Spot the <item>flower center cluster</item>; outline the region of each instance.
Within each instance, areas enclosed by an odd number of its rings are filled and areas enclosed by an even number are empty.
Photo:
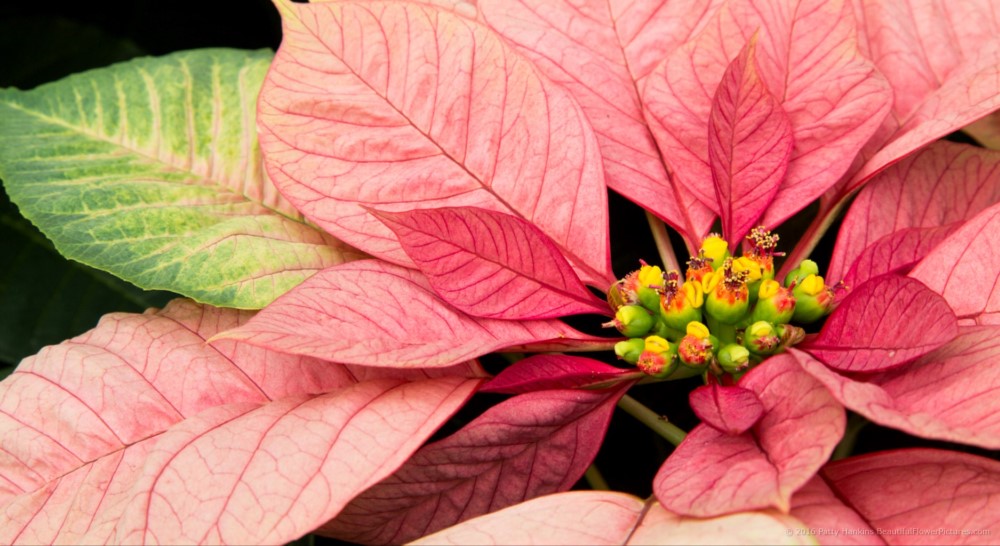
[[[727,373],[739,377],[752,366],[802,340],[805,332],[793,323],[806,324],[820,319],[832,310],[835,295],[819,274],[816,262],[804,260],[780,283],[776,281],[773,261],[779,237],[760,226],[747,235],[746,251],[739,258],[731,255],[728,242],[712,233],[702,243],[698,255],[689,260],[683,278],[677,270],[663,272],[660,267],[646,264],[617,281],[609,290],[608,301],[616,317],[605,326],[614,326],[629,339],[616,344],[615,353],[622,359],[639,367],[643,372],[658,378],[679,378],[709,372],[720,376]]]

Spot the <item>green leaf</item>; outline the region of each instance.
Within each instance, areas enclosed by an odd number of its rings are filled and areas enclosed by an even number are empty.
[[[164,292],[145,292],[108,274],[62,258],[42,235],[17,213],[0,190],[0,256],[5,257],[0,272],[0,364],[16,364],[20,359],[38,352],[43,346],[54,344],[94,327],[102,315],[115,311],[141,312],[147,308],[163,306],[175,295]],[[0,379],[11,370],[0,367]]]
[[[30,91],[0,90],[0,177],[21,212],[47,235],[62,255],[114,274],[144,288],[171,290],[212,305],[259,309],[318,270],[358,257],[359,253],[309,224],[280,196],[263,171],[255,128],[255,99],[270,60],[271,52],[210,49],[182,52],[158,58],[144,58],[75,75]]]

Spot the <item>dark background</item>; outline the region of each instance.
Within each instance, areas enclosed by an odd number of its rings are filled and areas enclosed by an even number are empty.
[[[174,51],[205,47],[276,48],[280,41],[280,22],[276,11],[267,0],[139,1],[59,2],[4,2],[0,8],[0,87],[30,88],[65,75],[142,55],[160,55]],[[93,327],[101,314],[113,311],[141,312],[146,306],[164,304],[172,295],[143,292],[78,264],[66,262],[25,222],[0,192],[0,377],[23,357]],[[612,487],[646,497],[651,493],[651,478],[670,451],[670,445],[620,410],[616,413],[596,463]],[[638,266],[638,259],[658,261],[643,211],[613,194],[611,198],[612,242],[615,272],[621,276]],[[687,392],[699,384],[699,379],[634,388],[630,394],[688,431],[698,423],[687,404]],[[996,458],[999,453],[913,438],[869,423],[859,433],[855,453],[910,446],[936,446],[962,450]],[[502,397],[481,394],[445,430],[453,430]],[[780,229],[789,243],[806,227],[814,209],[808,209]],[[829,235],[813,255],[824,270],[834,240]],[[579,328],[594,331],[594,317],[571,321]],[[485,358],[487,366],[498,366],[501,361]]]

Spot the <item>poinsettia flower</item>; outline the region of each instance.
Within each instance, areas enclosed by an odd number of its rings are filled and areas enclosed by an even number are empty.
[[[525,2],[479,2],[474,11],[442,9],[440,3],[280,5],[286,36],[261,95],[262,144],[269,172],[286,197],[319,226],[381,259],[419,269],[421,273],[380,262],[346,264],[318,274],[229,336],[276,350],[373,365],[442,366],[502,348],[540,348],[562,339],[563,348],[593,348],[598,341],[567,330],[555,317],[600,309],[578,279],[605,290],[609,276],[599,179],[666,219],[695,246],[717,215],[733,245],[757,222],[779,223],[827,192],[840,192],[841,199],[942,130],[921,109],[887,137],[885,116],[907,110],[892,94],[902,80],[884,77],[869,57],[882,26],[858,22],[847,3],[730,0],[694,12],[682,6],[607,6]],[[842,405],[792,355],[768,361],[740,383],[764,407],[756,424],[740,423],[724,434],[711,427],[695,430],[657,477],[657,495],[674,511],[707,515],[771,506],[787,510],[793,492],[807,482],[826,459],[843,432]],[[906,363],[949,342],[957,332],[949,300],[916,280],[866,272],[872,283],[857,287],[809,348],[832,366],[871,372]],[[694,474],[684,461],[725,460],[722,446],[739,452],[773,479],[706,503],[696,484],[671,482]],[[905,333],[874,327],[859,333],[846,327],[856,320],[870,321],[885,314],[912,325]],[[812,446],[760,438],[786,438],[773,428],[792,419]],[[947,120],[953,130],[993,108],[980,100]],[[923,93],[945,97],[970,76],[958,70],[948,87]],[[790,418],[823,407],[833,414],[821,423]],[[653,37],[680,20],[684,31],[673,41]],[[706,485],[729,468],[721,464],[696,474]],[[781,371],[788,376],[788,392],[767,391]],[[1000,89],[978,81],[976,91],[992,98]],[[406,85],[436,91],[426,96],[410,94]],[[926,332],[928,312],[944,317]],[[814,241],[807,239],[792,255],[807,252]],[[628,26],[641,12],[647,26]],[[547,114],[531,109],[544,97]],[[708,460],[694,447],[702,437]],[[339,91],[317,94],[317,86]]]
[[[588,358],[552,355],[529,357],[501,373],[483,390],[515,394],[444,439],[420,446],[478,385],[453,368],[492,351],[608,350],[615,341],[581,333],[558,319],[573,314],[608,314],[610,308],[590,290],[610,291],[617,281],[610,265],[606,187],[620,192],[674,226],[695,250],[718,216],[730,249],[756,224],[779,224],[822,196],[821,213],[787,262],[806,256],[848,196],[864,187],[846,220],[834,267],[853,284],[817,337],[752,369],[735,385],[712,385],[691,400],[704,422],[691,432],[653,479],[657,503],[601,494],[555,501],[554,513],[598,500],[611,522],[601,540],[661,540],[663,533],[743,524],[770,531],[820,517],[807,507],[837,503],[834,520],[869,525],[907,519],[932,504],[891,503],[862,483],[873,475],[886,481],[917,466],[995,468],[947,454],[899,453],[823,466],[844,431],[845,407],[916,435],[995,447],[995,407],[983,401],[999,381],[983,363],[994,357],[998,301],[997,198],[941,194],[940,219],[904,207],[908,220],[869,234],[864,215],[877,213],[893,180],[909,169],[931,182],[914,187],[947,192],[951,175],[993,196],[987,155],[938,144],[916,155],[916,149],[1000,106],[996,29],[926,25],[935,6],[901,1],[855,7],[846,2],[734,0],[716,2],[478,1],[295,3],[279,0],[285,36],[259,95],[257,123],[267,172],[289,206],[315,226],[375,257],[323,269],[243,324],[227,330],[190,325],[191,366],[235,347],[259,360],[329,365],[330,383],[261,393],[226,388],[223,400],[208,382],[188,391],[172,380],[151,389],[182,406],[153,425],[101,405],[85,414],[92,444],[78,446],[85,458],[60,445],[71,426],[55,408],[86,403],[88,375],[57,377],[57,363],[81,364],[54,349],[39,356],[0,389],[11,413],[29,422],[9,424],[14,473],[5,508],[18,523],[8,540],[284,541],[313,529],[363,541],[403,541],[533,497],[570,488],[596,453],[614,404],[639,376]],[[964,37],[955,48],[926,61],[919,86],[894,61],[950,32]],[[66,477],[109,494],[96,507],[67,497]],[[21,405],[36,363],[58,388]],[[670,345],[653,343],[639,348],[650,375]],[[315,437],[282,445],[268,434],[302,440],[293,420],[323,428]],[[162,348],[153,335],[128,362],[144,362]],[[130,387],[165,381],[154,361]],[[303,489],[326,497],[314,510],[295,500]],[[256,535],[243,517],[253,509],[269,524]],[[177,332],[169,308],[151,330]],[[33,471],[33,445],[44,445],[44,472]],[[994,494],[989,482],[959,510]],[[288,475],[276,486],[269,479],[275,460]],[[357,382],[353,366],[386,379]],[[234,356],[234,381],[252,373]],[[535,505],[511,508],[514,522]],[[221,501],[212,494],[220,486],[234,492]],[[110,333],[132,339],[135,326]],[[960,471],[946,481],[954,490],[962,480]],[[442,376],[413,382],[410,374]],[[199,503],[184,502],[191,486]],[[912,490],[930,487],[925,475]]]

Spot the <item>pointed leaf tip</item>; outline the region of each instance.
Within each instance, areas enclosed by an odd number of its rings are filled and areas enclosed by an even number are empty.
[[[377,260],[360,260],[322,271],[283,296],[259,313],[244,326],[226,333],[226,337],[277,350],[347,363],[373,366],[407,368],[446,367],[496,350],[542,342],[557,341],[565,343],[567,348],[577,341],[603,342],[607,339],[588,336],[555,319],[519,321],[472,317],[452,307],[440,299],[419,272]]]
[[[728,434],[703,424],[696,426],[662,466],[654,479],[653,487],[656,498],[669,510],[685,516],[712,517],[735,512],[773,507],[787,512],[792,494],[810,479],[826,460],[843,434],[845,423],[844,410],[820,382],[804,371],[790,354],[783,354],[771,358],[751,370],[740,382],[739,386],[754,393],[764,407],[763,416],[752,428],[739,435]]]
[[[608,314],[608,304],[594,296],[583,284],[554,242],[533,224],[515,216],[474,207],[459,207],[415,210],[395,213],[368,209],[396,234],[403,248],[424,274],[437,294],[452,306],[473,316],[512,320],[543,319],[582,313]]]
[[[384,2],[376,9],[363,2],[324,2],[289,6],[300,18],[284,17],[284,37],[261,91],[258,112],[261,144],[268,173],[285,196],[314,223],[366,252],[394,263],[413,265],[393,232],[364,209],[367,205],[387,212],[446,206],[474,206],[519,216],[539,227],[557,243],[587,283],[613,283],[608,242],[607,194],[597,139],[579,106],[565,90],[541,76],[535,68],[483,24],[420,3]]]
[[[627,381],[635,381],[644,376],[641,372],[619,368],[586,357],[558,354],[536,354],[523,359],[506,368],[480,388],[480,392],[489,392],[513,394],[553,389],[592,388],[598,386],[610,386]]]
[[[596,390],[548,390],[517,395],[493,407],[451,436],[421,449],[396,473],[352,501],[337,518],[321,531],[340,538],[367,543],[402,543],[455,524],[461,521],[542,495],[568,489],[581,477],[600,447],[617,400],[624,394],[627,385],[612,389]]]
[[[959,335],[947,344],[907,365],[893,370],[851,378],[837,373],[807,354],[795,350],[791,351],[805,370],[822,382],[843,405],[877,423],[921,437],[969,444],[991,449],[1000,449],[1000,422],[994,417],[1000,414],[1000,369],[994,364],[1000,356],[1000,326],[961,327]]]
[[[789,163],[794,142],[790,120],[780,104],[771,94],[758,72],[756,57],[757,32],[755,33],[737,57],[729,64],[715,93],[708,122],[708,159],[717,198],[717,210],[721,216],[725,238],[735,246],[758,220],[771,203],[782,182]]]
[[[762,417],[764,410],[763,404],[753,392],[738,386],[723,386],[713,383],[706,386],[699,387],[690,393],[689,400],[692,409],[699,418],[706,424],[722,432],[733,435],[741,434],[751,428]]]
[[[669,175],[650,131],[638,92],[644,77],[668,50],[678,46],[708,8],[705,2],[663,2],[646,4],[610,2],[541,2],[537,0],[479,0],[477,4],[484,21],[552,80],[568,90],[579,103],[596,133],[608,186],[671,224],[695,247],[711,226],[715,216],[677,180]]]
[[[873,279],[854,289],[827,320],[818,336],[800,345],[799,349],[808,351],[834,369],[853,372],[872,372],[885,370],[902,365],[947,343],[958,333],[957,319],[945,299],[919,281],[893,274],[888,274]]]
[[[674,175],[706,204],[715,208],[717,201],[709,163],[707,125],[711,115],[712,99],[734,52],[746,46],[746,38],[759,29],[758,64],[760,76],[789,118],[795,141],[785,176],[762,220],[765,225],[777,225],[819,197],[845,174],[860,150],[878,128],[890,108],[891,88],[857,49],[855,19],[849,2],[828,2],[824,0],[801,0],[792,2],[727,2],[717,10],[694,38],[668,56],[645,80],[643,99],[650,114],[652,131]]]

